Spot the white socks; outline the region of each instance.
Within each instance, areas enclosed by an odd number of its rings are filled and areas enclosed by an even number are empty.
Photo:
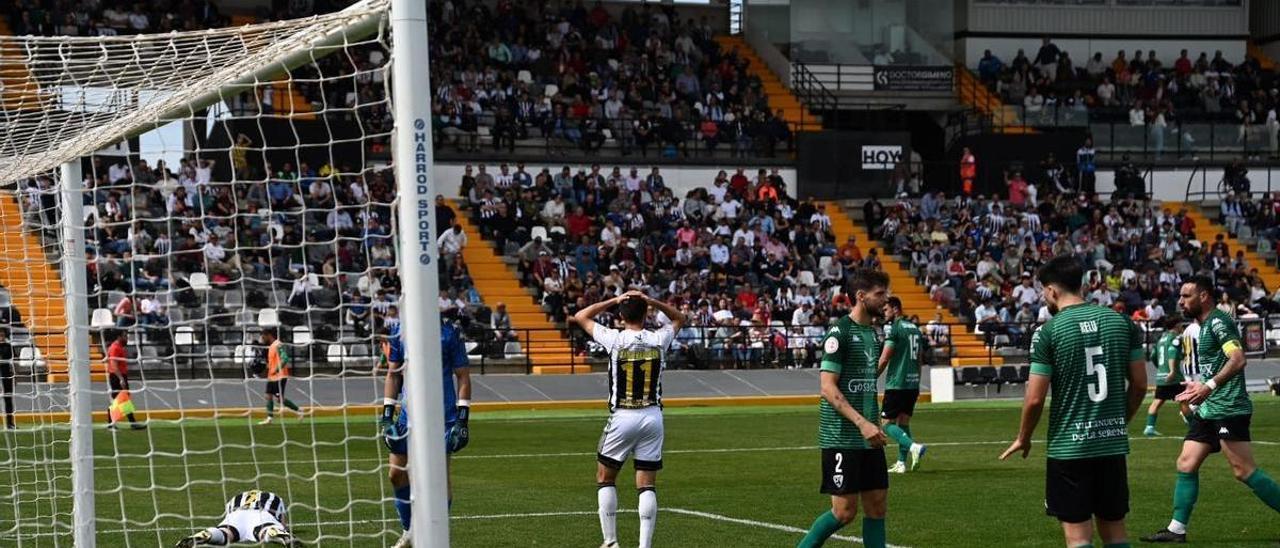
[[[229,540],[223,529],[216,527],[205,530],[211,536],[205,545],[222,546],[227,545]]]
[[[655,527],[658,508],[656,493],[652,487],[640,489],[638,511],[640,519],[640,537],[639,548],[652,548],[652,539]]]
[[[1171,532],[1179,534],[1186,534],[1186,525],[1176,520],[1171,520],[1171,521],[1167,528]]]
[[[617,491],[614,484],[599,484],[597,496],[598,500],[598,512],[604,543],[616,542],[617,538],[616,529],[617,497]]]

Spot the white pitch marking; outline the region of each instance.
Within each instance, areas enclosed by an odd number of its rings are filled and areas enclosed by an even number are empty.
[[[714,454],[744,452],[785,452],[817,450],[818,446],[777,446],[771,447],[716,448],[665,450],[666,454]],[[552,453],[461,455],[450,457],[455,460],[489,460],[493,459],[584,457],[596,456],[595,452],[559,452]],[[251,461],[217,463],[209,462],[178,464],[108,466],[109,469],[148,469],[229,466],[245,466],[261,464]],[[62,461],[52,462],[15,462],[11,460],[3,460],[0,464],[14,469],[56,467],[60,466],[69,467],[71,463]],[[937,447],[1002,445],[1008,445],[1012,440],[993,441],[932,442],[925,445]],[[383,462],[382,458],[359,458],[357,459],[320,459],[307,462],[324,463],[346,463]],[[1184,438],[1175,436],[1162,436],[1158,437],[1132,437],[1131,441],[1179,440]],[[1253,440],[1252,444],[1266,446],[1278,446],[1280,442]],[[113,459],[117,457],[100,455],[94,458]],[[142,456],[126,456],[126,458],[146,458]]]
[[[761,394],[767,396],[772,395],[759,387],[728,370],[722,371],[727,375],[734,379],[755,390]]]

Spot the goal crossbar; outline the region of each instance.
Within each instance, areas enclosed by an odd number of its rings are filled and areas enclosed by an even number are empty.
[[[364,0],[342,11],[308,18],[202,31],[122,37],[0,37],[0,182],[16,181],[50,171],[70,160],[84,156],[173,120],[184,117],[302,65],[343,49],[344,45],[364,39],[378,31],[387,14],[389,0]],[[171,66],[168,77],[156,78],[154,66]]]

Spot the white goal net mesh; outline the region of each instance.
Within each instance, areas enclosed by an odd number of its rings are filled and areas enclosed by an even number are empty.
[[[218,524],[228,499],[251,488],[274,492],[287,500],[290,525],[303,540],[322,546],[381,546],[399,535],[374,409],[382,396],[376,373],[383,332],[398,320],[396,303],[400,293],[393,233],[395,185],[391,172],[390,38],[387,0],[367,0],[340,12],[306,19],[196,32],[104,38],[0,37],[0,322],[8,340],[0,345],[0,360],[11,365],[17,427],[0,438],[0,544],[11,547],[73,545],[64,241],[59,231],[66,215],[60,167],[69,161],[83,173],[83,219],[70,219],[85,235],[87,275],[86,316],[70,320],[90,328],[97,541],[100,546],[167,546],[194,531]],[[267,342],[265,331],[278,335],[293,370],[271,424],[259,424],[267,415],[266,380],[257,376]],[[109,384],[108,364],[128,367]]]

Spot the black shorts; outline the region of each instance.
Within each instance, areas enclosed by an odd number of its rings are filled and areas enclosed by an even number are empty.
[[[1180,384],[1172,384],[1174,385],[1157,386],[1155,390],[1154,397],[1156,399],[1169,401],[1173,401],[1177,395],[1181,393],[1185,388]]]
[[[267,381],[266,394],[269,395],[282,395],[286,386],[288,378],[284,378],[278,381]]]
[[[1048,458],[1046,468],[1046,514],[1053,516],[1066,523],[1080,523],[1088,521],[1094,516],[1107,521],[1118,521],[1124,519],[1129,510],[1129,494],[1126,459],[1123,455],[1067,460]]]
[[[890,390],[886,389],[884,395],[881,417],[885,419],[895,419],[900,415],[905,415],[910,416],[914,414],[914,409],[920,393],[919,389],[911,390]]]
[[[108,374],[109,387],[113,397],[117,393],[128,389],[128,384],[127,377],[112,374]]]
[[[1210,444],[1212,454],[1221,451],[1221,440],[1247,442],[1251,441],[1250,431],[1251,415],[1242,415],[1217,419],[1204,419],[1194,415],[1188,417],[1189,428],[1184,440]]]
[[[867,449],[839,449],[823,448],[822,453],[822,462],[823,474],[820,492],[833,495],[843,495],[888,488],[888,473],[883,448]]]

